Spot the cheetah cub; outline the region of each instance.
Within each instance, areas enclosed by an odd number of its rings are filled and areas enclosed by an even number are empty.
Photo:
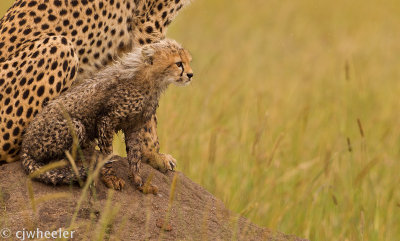
[[[143,129],[148,132],[154,131],[142,127],[155,114],[161,93],[172,83],[182,86],[189,84],[194,76],[189,64],[191,60],[190,54],[175,41],[166,39],[134,50],[111,66],[84,81],[50,102],[37,116],[26,130],[23,140],[21,154],[22,164],[27,174],[33,173],[48,163],[65,159],[65,152],[72,150],[73,140],[73,133],[75,133],[83,150],[93,148],[86,143],[92,143],[96,139],[102,155],[107,156],[112,154],[112,141],[115,131],[124,130],[127,142],[136,144],[127,146],[128,160],[131,175],[135,184],[140,187],[143,183],[139,173],[142,160],[162,172],[173,171],[176,165],[176,160],[169,155],[163,154],[147,146]],[[51,170],[39,175],[36,180],[50,184],[68,184],[86,179],[87,171],[83,166],[78,168],[79,178],[70,166]],[[115,176],[110,164],[106,164],[101,171],[103,181],[109,188],[122,189],[125,183],[121,178]]]

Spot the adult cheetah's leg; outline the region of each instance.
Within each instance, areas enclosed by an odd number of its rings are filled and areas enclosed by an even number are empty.
[[[23,132],[26,127],[47,102],[57,96],[63,91],[70,87],[75,78],[78,67],[79,61],[73,46],[66,38],[59,36],[50,36],[21,46],[19,50],[6,61],[0,64],[0,162],[5,161],[10,162],[18,159],[21,142],[21,137]]]

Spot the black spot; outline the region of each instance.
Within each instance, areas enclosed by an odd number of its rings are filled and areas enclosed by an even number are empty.
[[[60,92],[61,88],[61,82],[58,82],[56,86],[56,91],[59,92]]]
[[[33,66],[29,66],[26,71],[26,73],[30,73],[33,69]]]
[[[3,139],[5,140],[9,140],[10,136],[10,135],[11,134],[7,133],[3,135]]]
[[[60,15],[62,16],[67,14],[69,12],[65,9],[64,9],[60,11]]]
[[[6,125],[7,128],[10,129],[11,129],[12,125],[13,125],[13,121],[11,120],[9,120]]]
[[[35,58],[39,55],[39,51],[37,51],[33,53],[31,57],[34,58]]]
[[[25,85],[26,81],[26,78],[24,77],[20,80],[20,84],[19,82],[20,86],[21,86]]]
[[[27,14],[23,12],[22,12],[18,14],[18,18],[22,18]]]
[[[68,62],[66,59],[63,64],[63,68],[64,72],[67,71],[68,66]]]
[[[30,118],[33,112],[33,111],[32,107],[30,107],[27,112],[26,115],[27,118]]]
[[[146,28],[146,32],[149,33],[149,34],[153,32],[153,28],[150,26],[149,26]]]
[[[43,100],[42,105],[42,107],[45,107],[48,103],[50,99],[47,97]]]
[[[3,151],[7,151],[10,149],[11,145],[8,143],[7,143],[3,145]]]
[[[54,0],[54,4],[55,6],[60,7],[62,4],[63,3],[59,0]]]
[[[74,66],[71,71],[70,79],[72,80],[74,78],[76,71],[76,70],[75,66]]]
[[[41,27],[42,30],[45,30],[49,29],[49,25],[47,24],[43,24]]]
[[[13,34],[11,33],[15,32],[16,28],[14,27],[9,30],[9,34]]]
[[[26,35],[30,34],[32,31],[31,29],[27,29],[23,31],[23,34]]]
[[[28,90],[30,89],[26,90],[25,91],[23,94],[23,99],[27,99],[29,95],[30,91]]]
[[[38,98],[39,97],[41,97],[44,93],[45,88],[43,85],[39,87],[37,91]]]
[[[58,18],[57,17],[53,15],[49,15],[48,18],[50,21],[54,21]]]
[[[50,53],[53,54],[57,52],[57,47],[53,46],[50,50]]]
[[[66,26],[68,26],[70,24],[69,19],[68,21],[67,19],[63,21],[63,25]]]
[[[38,63],[38,67],[44,66],[43,65],[45,61],[43,60],[45,59],[41,59]]]
[[[39,81],[43,79],[44,75],[43,71],[42,73],[40,73],[37,77],[37,81]]]
[[[12,112],[13,108],[13,107],[11,104],[6,110],[6,114],[10,114]]]
[[[21,132],[20,131],[19,127],[15,127],[17,128],[14,128],[13,132],[13,136],[19,136],[17,135]]]
[[[23,106],[19,107],[16,113],[16,114],[18,117],[22,115],[23,111],[23,107],[21,107]]]
[[[26,23],[26,20],[24,19],[20,21],[19,20],[19,25],[22,26]]]
[[[46,4],[41,4],[38,6],[38,10],[43,10],[41,11],[46,10],[47,6]]]

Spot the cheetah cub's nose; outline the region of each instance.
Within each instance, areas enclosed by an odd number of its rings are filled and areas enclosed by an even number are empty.
[[[188,78],[190,79],[195,75],[193,73],[187,73]]]

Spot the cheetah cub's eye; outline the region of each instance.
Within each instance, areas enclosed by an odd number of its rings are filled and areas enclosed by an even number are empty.
[[[176,64],[180,69],[183,65],[183,63],[181,62],[177,62]]]

